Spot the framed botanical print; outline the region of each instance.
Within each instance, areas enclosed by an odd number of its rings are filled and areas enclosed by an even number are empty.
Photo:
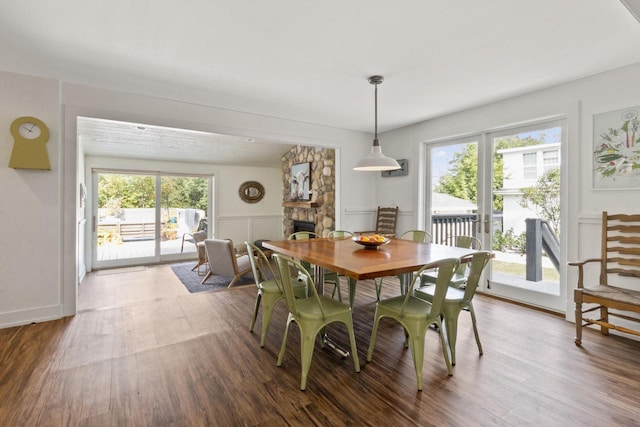
[[[598,189],[635,189],[640,188],[640,106],[593,115],[593,188]]]

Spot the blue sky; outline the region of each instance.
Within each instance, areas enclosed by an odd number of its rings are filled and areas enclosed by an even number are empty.
[[[430,169],[432,178],[432,184],[436,185],[440,177],[448,171],[450,161],[453,159],[454,153],[461,151],[467,143],[456,144],[437,147],[432,150],[431,157],[431,165]],[[561,142],[561,126],[516,134],[520,138],[532,137],[536,139],[541,139],[544,134],[544,144],[547,144]]]

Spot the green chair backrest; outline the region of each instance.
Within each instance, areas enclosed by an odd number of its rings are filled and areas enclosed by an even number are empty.
[[[316,233],[307,231],[300,231],[293,233],[288,236],[288,240],[307,240],[311,238],[318,238],[318,236]]]
[[[491,258],[492,254],[490,251],[479,251],[471,254],[471,260],[463,300],[465,302],[469,302],[473,297],[476,290],[483,271]]]
[[[327,237],[330,238],[337,239],[341,239],[351,237],[355,234],[354,233],[349,231],[343,230],[333,230],[328,233]]]
[[[245,242],[252,270],[257,286],[260,287],[260,283],[266,280],[273,280],[281,291],[282,291],[280,282],[278,277],[273,269],[269,260],[261,249],[255,245],[248,242]]]
[[[419,277],[423,271],[437,269],[437,274],[435,290],[433,298],[431,302],[432,307],[430,311],[431,315],[441,313],[448,287],[451,279],[460,262],[459,258],[449,258],[430,263],[425,265],[414,274],[410,289],[413,289],[417,280],[419,284]],[[401,318],[408,302],[413,296],[413,291],[406,292],[400,312],[400,316]]]
[[[289,312],[298,318],[298,312],[296,306],[296,300],[292,284],[292,280],[303,280],[309,290],[309,298],[315,298],[324,318],[323,308],[312,278],[308,271],[298,262],[291,258],[282,254],[276,254],[271,255],[275,259],[278,265],[283,291]],[[292,272],[294,275],[292,279]]]
[[[447,239],[447,244],[461,248],[479,250],[481,249],[481,243],[479,239],[472,236],[462,235],[453,236]],[[455,273],[456,276],[464,276],[468,268],[467,264],[461,264]]]
[[[452,245],[457,247],[477,250],[481,250],[481,243],[479,239],[475,237],[471,236],[464,235],[460,235],[452,238],[450,241]]]
[[[429,243],[431,240],[431,235],[429,232],[422,230],[411,230],[404,233],[400,238],[406,240],[411,240],[418,243]]]

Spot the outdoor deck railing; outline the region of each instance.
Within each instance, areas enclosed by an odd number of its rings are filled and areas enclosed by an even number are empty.
[[[472,236],[476,237],[476,229],[475,225],[477,221],[477,215],[473,214],[458,214],[454,215],[432,215],[432,243],[446,243],[446,241],[452,237],[463,235]]]

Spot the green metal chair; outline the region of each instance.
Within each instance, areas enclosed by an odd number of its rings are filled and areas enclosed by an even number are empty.
[[[422,230],[409,230],[401,235],[400,239],[409,240],[413,241],[417,243],[429,243],[432,237],[430,233],[426,231]],[[383,278],[374,279],[376,290],[376,300],[379,301],[381,289],[382,288]],[[397,275],[400,282],[401,294],[404,294],[407,285],[405,282],[405,275]]]
[[[435,324],[438,328],[443,354],[447,367],[449,375],[453,375],[452,366],[449,359],[448,348],[444,337],[441,319],[443,314],[442,309],[450,278],[459,264],[459,258],[449,258],[425,265],[418,272],[438,266],[438,276],[435,288],[434,297],[431,303],[414,296],[412,292],[407,292],[403,295],[379,301],[376,306],[373,329],[367,356],[367,361],[371,361],[378,325],[381,318],[386,317],[397,320],[404,328],[406,336],[405,345],[407,347],[407,340],[411,351],[416,373],[418,390],[422,390],[422,370],[424,357],[425,335],[430,325]],[[415,286],[418,276],[414,276],[411,286]]]
[[[249,331],[253,332],[261,303],[263,300],[262,323],[262,329],[260,342],[260,346],[264,348],[266,334],[268,330],[272,316],[274,306],[280,300],[284,298],[284,294],[279,279],[272,267],[268,258],[261,249],[251,243],[245,242],[252,270],[255,280],[257,288],[257,294],[254,312],[250,326]],[[308,293],[305,282],[297,282],[292,284],[295,298],[306,298]]]
[[[276,366],[281,366],[283,361],[289,329],[291,322],[297,322],[300,331],[301,353],[301,382],[300,389],[305,391],[307,378],[314,350],[317,335],[328,325],[336,322],[343,323],[348,331],[355,370],[355,372],[359,372],[360,368],[351,313],[351,308],[347,305],[330,298],[318,294],[313,284],[313,279],[307,270],[298,262],[281,254],[273,254],[279,266],[281,280],[289,312],[282,344]],[[296,299],[291,275],[292,271],[297,273],[299,277],[303,277],[311,296],[305,299]]]
[[[342,302],[342,298],[341,293],[339,276],[337,272],[330,271],[325,269],[324,272],[324,282],[332,283],[334,287],[331,294],[332,298],[334,298],[337,291],[339,301]],[[288,240],[307,240],[311,238],[318,238],[318,235],[316,233],[308,231],[299,231],[292,234],[288,236]],[[304,261],[300,261],[306,270],[313,276],[313,268],[310,263]]]
[[[461,248],[477,250],[481,250],[481,244],[480,240],[472,236],[461,235],[459,236],[453,236],[448,239],[447,240],[446,244],[450,246],[455,246]],[[468,273],[468,264],[461,264],[456,271],[451,279],[450,286],[463,289],[466,285]],[[421,274],[421,285],[428,283],[435,283],[435,279],[438,273],[434,271],[427,271]]]
[[[328,233],[327,237],[330,239],[340,240],[347,239],[351,239],[355,233],[349,231],[343,230],[333,230]],[[355,292],[357,280],[347,277],[348,283],[349,301],[349,305],[353,310],[353,305],[355,297]]]
[[[480,356],[483,352],[476,324],[476,317],[473,307],[472,300],[478,285],[482,273],[492,256],[491,251],[479,251],[470,255],[472,258],[470,264],[468,278],[464,289],[449,286],[446,293],[442,309],[444,320],[451,356],[452,364],[455,365],[456,361],[455,351],[457,336],[457,327],[459,314],[464,308],[470,312],[472,321],[475,338]],[[437,291],[437,285],[431,284],[419,287],[414,291],[414,295],[429,302],[432,302]]]

